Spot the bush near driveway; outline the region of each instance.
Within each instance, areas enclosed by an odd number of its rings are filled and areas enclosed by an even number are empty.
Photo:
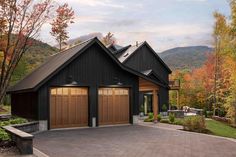
[[[169,113],[169,121],[172,123],[174,123],[175,119],[175,115],[173,113]]]
[[[1,128],[3,126],[18,124],[22,124],[28,122],[26,119],[22,118],[11,118],[11,119],[4,121],[0,121],[0,144],[2,141],[10,141],[10,137],[9,137],[8,133],[6,133],[4,129]]]
[[[148,112],[148,117],[149,119],[153,119],[154,117],[154,115],[151,111],[149,114]]]
[[[170,124],[170,123],[169,119],[163,119],[159,121],[161,122],[159,123],[166,123]]]
[[[144,119],[144,122],[153,122],[154,121],[154,117],[153,113],[149,113],[148,116],[148,118]],[[162,117],[159,113],[157,116],[157,120],[159,121],[163,118]]]
[[[189,116],[191,117],[186,117],[183,122],[183,124],[184,130],[189,131],[197,132],[201,133],[206,132],[205,118],[202,116]]]

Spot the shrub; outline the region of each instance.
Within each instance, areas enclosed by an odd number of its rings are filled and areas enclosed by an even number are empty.
[[[23,118],[13,118],[15,119],[11,119],[9,120],[10,124],[13,124],[11,125],[16,124],[22,124],[27,122],[27,120]]]
[[[162,111],[165,112],[167,111],[167,106],[168,105],[164,104],[162,106]]]
[[[157,116],[157,120],[160,121],[161,121],[162,117],[159,113]]]
[[[171,113],[169,115],[169,120],[172,124],[175,120],[175,115]]]
[[[163,123],[170,123],[169,119],[161,119],[160,122]]]
[[[0,127],[3,126],[18,124],[26,123],[27,121],[26,119],[22,118],[14,118],[10,119],[6,121],[1,121],[0,123]],[[9,133],[6,133],[4,129],[0,128],[0,141],[5,141],[10,140],[10,138],[8,134]]]
[[[152,119],[147,118],[143,120],[145,121],[143,122],[153,122],[154,119]]]
[[[148,117],[149,119],[153,119],[154,117],[153,113],[151,111],[149,114],[148,112]]]
[[[0,130],[0,141],[5,141],[10,140],[10,135],[9,137],[8,133],[6,133],[1,127]]]
[[[173,124],[178,125],[183,125],[183,120],[177,119],[173,122]]]
[[[213,115],[213,111],[206,111],[206,116],[207,118],[211,118]]]
[[[9,121],[4,121],[0,122],[0,126],[5,126],[10,125],[10,121],[8,120]]]
[[[193,116],[189,117],[186,117],[183,122],[184,130],[197,132],[201,132],[199,133],[206,131],[206,128],[205,121],[204,117],[200,116]]]

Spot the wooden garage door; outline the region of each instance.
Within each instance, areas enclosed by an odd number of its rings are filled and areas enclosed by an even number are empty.
[[[119,124],[129,123],[129,98],[129,89],[125,88],[100,88],[99,91],[99,116],[99,125]]]
[[[66,88],[62,87],[64,88],[52,88],[51,90],[50,103],[50,123],[51,129],[56,128],[78,127],[81,126],[88,126],[88,92],[87,88]]]

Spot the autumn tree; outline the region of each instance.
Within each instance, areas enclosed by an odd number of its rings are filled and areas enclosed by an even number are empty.
[[[64,4],[59,6],[56,11],[57,14],[56,17],[51,24],[52,28],[51,27],[51,32],[52,36],[54,36],[59,45],[59,49],[62,50],[62,46],[67,44],[66,43],[66,42],[69,38],[67,30],[68,26],[68,24],[75,23],[73,22],[74,16],[74,11],[69,7],[67,3]]]
[[[215,19],[215,23],[214,32],[213,36],[215,40],[214,44],[215,50],[215,86],[214,92],[215,94],[215,104],[216,108],[221,108],[226,109],[227,113],[228,116],[234,119],[235,119],[236,115],[236,113],[234,105],[236,98],[235,92],[236,88],[236,81],[235,77],[236,73],[235,69],[236,55],[236,22],[236,0],[230,0],[231,14],[231,19],[227,19],[223,14],[216,12],[214,15]]]
[[[114,44],[116,40],[115,40],[114,36],[115,35],[110,32],[108,32],[105,37],[102,38],[102,41],[104,45],[107,45]]]
[[[0,71],[0,104],[1,104],[6,93],[7,88],[8,88],[11,77],[16,67],[22,56],[27,50],[33,44],[31,39],[36,38],[43,24],[46,23],[49,18],[50,11],[52,7],[52,0],[43,0],[39,2],[36,2],[32,0],[0,0],[0,49],[0,64],[1,68]]]

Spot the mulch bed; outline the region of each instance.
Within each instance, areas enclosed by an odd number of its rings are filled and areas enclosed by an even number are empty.
[[[205,134],[214,135],[210,130],[206,129],[202,130],[201,132],[188,130],[183,129],[179,129],[179,130],[191,132],[200,133]]]
[[[16,147],[15,143],[11,141],[0,141],[0,154],[6,155],[6,156],[10,155],[14,155],[19,154],[19,152],[17,148]]]
[[[12,141],[0,141],[0,148],[6,148],[15,146],[15,143]]]
[[[0,112],[7,112],[7,110],[6,110],[1,107],[0,108]]]

